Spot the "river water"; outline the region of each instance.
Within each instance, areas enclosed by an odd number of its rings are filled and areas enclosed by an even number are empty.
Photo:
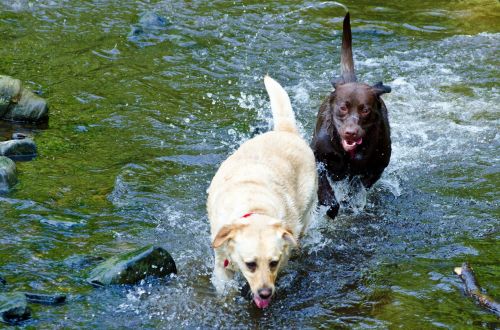
[[[464,297],[461,283],[451,270],[465,261],[471,262],[484,289],[500,299],[499,193],[499,84],[500,4],[496,1],[465,0],[461,1],[346,1],[352,16],[355,64],[360,81],[384,81],[394,91],[384,96],[390,115],[394,155],[381,180],[367,194],[358,194],[333,222],[320,210],[299,252],[280,277],[277,296],[270,308],[261,311],[237,294],[218,298],[210,282],[213,258],[205,209],[206,189],[219,164],[247,138],[270,127],[270,110],[262,79],[267,72],[288,90],[304,138],[311,139],[317,110],[331,88],[329,81],[339,70],[340,33],[343,10],[332,2],[308,1],[138,1],[0,0],[0,73],[14,76],[49,100],[50,120],[46,127],[0,124],[0,139],[7,139],[14,130],[33,133],[40,155],[32,161],[18,162],[19,182],[9,193],[0,194],[0,273],[9,283],[5,291],[67,292],[70,301],[62,306],[33,306],[33,318],[22,326],[37,328],[337,328],[374,329],[500,328],[499,320]],[[84,281],[92,262],[85,262],[85,256],[107,257],[149,244],[161,245],[176,259],[179,276],[130,287],[92,288]],[[153,11],[170,21],[166,26],[148,27],[132,35],[142,13]]]

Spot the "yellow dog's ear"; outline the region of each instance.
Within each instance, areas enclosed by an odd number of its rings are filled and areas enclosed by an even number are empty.
[[[214,248],[218,248],[219,247],[228,240],[234,237],[235,232],[243,226],[241,225],[237,225],[233,224],[231,225],[226,225],[221,228],[214,239],[212,243],[212,247]]]
[[[283,239],[294,247],[295,247],[298,245],[297,241],[290,230],[285,229],[283,232],[282,237]]]
[[[285,240],[287,242],[294,247],[298,247],[298,243],[293,234],[293,232],[290,228],[286,227],[284,227],[281,223],[277,223],[273,225],[276,229],[277,230],[277,234],[281,236],[281,238]]]

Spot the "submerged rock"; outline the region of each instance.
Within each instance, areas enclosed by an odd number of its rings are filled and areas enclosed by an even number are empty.
[[[27,299],[23,293],[7,293],[3,294],[0,294],[0,321],[10,324],[15,324],[27,319],[30,318],[31,314],[30,310],[27,306]]]
[[[87,281],[94,286],[103,286],[113,284],[135,284],[145,278],[150,276],[159,277],[164,277],[172,273],[176,274],[177,270],[174,260],[166,250],[160,247],[146,246],[146,247],[130,252],[113,257],[102,263],[92,270]]]
[[[17,182],[16,170],[16,166],[14,162],[10,159],[4,156],[0,156],[0,191],[7,191],[11,187]],[[0,283],[5,282],[0,276]]]
[[[142,13],[137,24],[132,25],[131,30],[128,35],[129,40],[136,41],[143,38],[141,37],[154,39],[158,38],[157,33],[165,29],[170,23],[166,18],[160,15],[153,11],[147,11]]]
[[[155,12],[153,11],[145,11],[140,17],[139,22],[140,26],[147,29],[148,28],[162,28],[168,25],[169,23],[167,19],[161,16]]]
[[[0,284],[5,285],[6,285],[7,282],[6,281],[1,275],[0,278]]]
[[[0,156],[6,156],[11,158],[14,157],[35,157],[37,153],[37,149],[35,144],[33,140],[29,138],[18,140],[11,140],[0,142]]]
[[[56,305],[64,303],[66,300],[66,295],[62,294],[48,294],[28,293],[24,293],[26,298],[29,303],[33,303],[49,305]]]
[[[48,106],[45,100],[31,91],[24,89],[19,79],[16,79],[9,76],[0,75],[0,118],[6,120],[36,122],[46,120],[48,117]]]

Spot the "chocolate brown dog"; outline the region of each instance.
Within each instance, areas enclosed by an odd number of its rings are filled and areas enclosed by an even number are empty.
[[[364,187],[369,188],[379,179],[382,173],[389,163],[391,152],[390,130],[387,111],[386,107],[380,96],[391,91],[390,87],[384,85],[380,82],[372,86],[356,81],[352,51],[352,39],[349,12],[343,20],[343,32],[341,52],[341,77],[332,81],[334,89],[321,106],[318,113],[316,126],[311,144],[319,167],[319,184],[318,191],[319,203],[329,207],[327,215],[333,219],[338,214],[339,206],[328,178],[335,181],[359,176]]]

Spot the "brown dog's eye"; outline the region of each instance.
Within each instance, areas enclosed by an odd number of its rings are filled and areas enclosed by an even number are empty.
[[[256,262],[247,262],[245,263],[248,269],[252,272],[254,272],[256,270],[257,266]]]
[[[269,263],[269,267],[272,269],[276,268],[279,262],[277,261],[272,261]]]
[[[339,108],[340,112],[342,113],[346,113],[348,110],[346,106],[345,105],[341,105]]]
[[[361,114],[366,115],[370,113],[370,109],[368,108],[364,108],[362,109],[361,110]]]

